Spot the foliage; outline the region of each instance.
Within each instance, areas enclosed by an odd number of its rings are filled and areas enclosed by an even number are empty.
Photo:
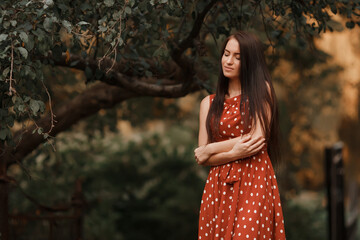
[[[327,214],[325,206],[321,206],[321,201],[320,199],[322,194],[318,194],[317,199],[312,199],[301,202],[293,200],[287,202],[286,206],[283,208],[284,214],[285,223],[285,227],[288,239],[295,240],[310,239],[308,240],[327,239]]]
[[[194,166],[192,154],[193,143],[189,134],[184,132],[179,143],[174,136],[179,134],[175,127],[162,136],[156,135],[144,136],[142,142],[124,142],[119,136],[113,136],[89,138],[81,134],[70,133],[59,136],[56,143],[63,146],[55,155],[51,148],[41,148],[25,163],[32,177],[31,182],[23,171],[15,175],[23,189],[41,203],[47,205],[58,204],[69,201],[69,197],[76,179],[81,179],[87,202],[84,229],[86,239],[196,239],[198,214],[206,170]],[[322,194],[316,194],[316,198],[302,199],[289,199],[283,206],[286,233],[288,239],[324,239],[326,235],[326,210],[321,204]],[[36,210],[36,206],[28,201],[24,201],[24,195],[16,187],[11,194],[11,212],[32,212]],[[40,223],[32,222],[31,236],[36,240],[42,233],[48,231]],[[64,222],[54,230],[66,235],[69,226]],[[183,147],[187,141],[188,145]]]
[[[26,166],[32,177],[31,181],[22,170],[15,175],[20,185],[25,191],[44,205],[53,205],[68,202],[75,180],[80,178],[83,183],[83,189],[88,204],[85,219],[85,233],[86,239],[192,239],[196,237],[199,205],[204,184],[204,171],[193,163],[193,147],[194,143],[190,132],[180,133],[175,127],[162,136],[156,135],[144,136],[141,142],[125,142],[116,136],[103,138],[99,135],[95,138],[89,138],[81,134],[71,134],[58,136],[57,145],[62,145],[61,150],[55,154],[51,148],[42,148],[26,161]],[[36,211],[36,206],[28,201],[24,201],[24,196],[17,187],[10,195],[11,212],[32,212]],[[41,233],[34,230],[32,235],[35,240]],[[31,224],[35,229],[40,224]],[[173,137],[180,134],[181,138]],[[16,166],[11,172],[15,171]]]
[[[186,72],[185,66],[199,66],[199,69],[213,69],[208,72],[212,74],[216,72],[216,53],[211,53],[214,46],[225,36],[237,29],[243,29],[257,32],[266,44],[276,49],[284,48],[293,38],[298,46],[306,48],[320,32],[332,31],[337,25],[331,14],[341,14],[347,17],[346,27],[354,28],[356,24],[360,25],[359,18],[359,1],[336,1],[330,0],[317,2],[313,1],[205,1],[162,0],[142,1],[130,0],[78,1],[60,1],[48,0],[44,1],[6,0],[0,4],[0,59],[1,103],[0,116],[1,122],[0,139],[13,145],[11,128],[15,122],[22,122],[27,119],[37,120],[52,105],[59,106],[59,103],[51,103],[51,82],[46,82],[43,73],[43,65],[59,65],[60,59],[64,57],[67,67],[84,70],[87,82],[106,78],[105,73],[116,67],[115,71],[129,77],[157,78],[157,84],[165,84],[167,78],[172,78],[165,63],[174,61]],[[206,85],[198,71],[191,73],[194,82],[204,88]],[[86,60],[97,59],[97,68],[85,61],[84,66],[79,67],[81,60],[70,58],[74,55]],[[48,138],[51,130],[37,126],[32,130]],[[184,56],[180,56],[185,50],[189,50]],[[206,51],[211,54],[206,57]]]

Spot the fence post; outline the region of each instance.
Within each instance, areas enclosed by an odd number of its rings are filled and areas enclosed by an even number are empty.
[[[342,240],[346,239],[346,234],[344,212],[344,188],[343,177],[344,173],[343,164],[343,158],[342,154],[343,144],[339,142],[330,147],[326,147],[325,152],[326,177],[326,181],[328,196],[328,206],[329,220],[328,224],[329,228],[329,240]]]
[[[349,190],[348,189],[349,199],[349,214],[347,218],[346,224],[346,228],[347,240],[356,240],[357,238],[356,234],[357,232],[358,218],[359,214],[358,207],[358,185],[356,179],[351,179],[348,186]]]
[[[74,208],[75,222],[74,226],[75,232],[75,239],[78,240],[82,240],[83,238],[83,218],[85,203],[85,199],[84,195],[82,191],[82,181],[78,178],[76,181],[74,194],[73,192],[71,201]]]
[[[4,146],[4,144],[0,142],[0,240],[8,240],[9,238],[9,218],[8,208],[9,180],[7,176],[7,167]]]

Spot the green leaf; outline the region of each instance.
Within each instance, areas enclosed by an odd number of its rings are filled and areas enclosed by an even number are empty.
[[[21,40],[26,44],[28,43],[28,39],[29,39],[27,34],[26,33],[22,31],[22,33],[21,31],[19,35]]]
[[[48,6],[52,6],[54,4],[53,0],[45,0],[45,4]]]
[[[25,96],[23,100],[25,101],[23,102],[27,102],[32,99],[28,96]]]
[[[49,32],[53,31],[52,30],[52,27],[53,19],[51,18],[45,18],[43,25],[45,30]]]
[[[4,78],[6,78],[10,71],[10,67],[8,67],[4,69],[2,74]]]
[[[117,40],[119,41],[119,46],[122,46],[124,42],[122,38],[121,37]]]
[[[90,4],[86,3],[82,3],[80,6],[80,8],[82,11],[91,10],[92,8],[92,6]]]
[[[127,6],[126,5],[125,10],[126,14],[131,14],[131,8]]]
[[[89,25],[90,23],[83,21],[81,21],[76,24],[81,26],[82,25]]]
[[[6,128],[4,128],[0,130],[0,138],[1,140],[5,140],[8,134],[9,130]]]
[[[107,27],[105,26],[99,26],[99,30],[100,32],[104,32],[107,31]]]
[[[26,107],[24,104],[22,104],[18,106],[18,110],[21,112],[24,112]]]
[[[62,24],[67,30],[69,34],[72,30],[72,26],[70,22],[66,20],[64,20],[63,19]]]
[[[8,21],[4,21],[3,26],[5,29],[9,28],[10,24],[10,22]]]
[[[28,51],[31,51],[34,47],[34,37],[35,36],[32,35],[28,36],[28,43],[25,43],[25,46]]]
[[[10,20],[10,24],[14,27],[17,25],[17,21],[15,20]]]
[[[121,11],[115,11],[112,16],[114,20],[116,20],[120,19],[121,15]]]
[[[30,102],[30,107],[34,115],[36,115],[40,108],[40,106],[37,100],[31,99]]]
[[[37,35],[38,40],[41,41],[45,38],[47,37],[47,33],[40,28],[36,28],[38,29],[31,31],[36,37]],[[30,37],[29,38],[30,40]]]
[[[167,52],[163,47],[159,47],[153,54],[154,57],[160,56],[158,57],[165,57],[167,54]]]
[[[24,48],[23,47],[19,47],[17,48],[22,56],[26,59],[27,59],[28,55],[28,51]]]
[[[104,3],[107,7],[112,7],[114,4],[114,0],[105,0]]]
[[[9,34],[0,34],[0,42],[1,42],[7,39],[8,35]]]

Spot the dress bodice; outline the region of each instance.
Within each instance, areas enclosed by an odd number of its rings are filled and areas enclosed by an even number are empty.
[[[249,109],[244,106],[246,106],[245,101],[241,102],[241,95],[230,98],[225,98],[223,111],[220,119],[219,128],[219,134],[215,137],[215,141],[221,141],[226,140],[246,134],[251,130],[251,125],[244,126],[248,121],[245,120],[249,117]],[[212,103],[216,94],[212,94],[210,97],[210,102]],[[214,130],[212,127],[212,132]]]

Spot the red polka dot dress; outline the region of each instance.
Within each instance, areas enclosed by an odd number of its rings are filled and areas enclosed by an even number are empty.
[[[265,146],[260,152],[253,156],[232,162],[224,165],[214,166],[210,169],[202,197],[200,210],[198,239],[201,240],[241,240],[245,239],[258,240],[281,240],[285,239],[284,224],[282,211],[276,179],[272,165]],[[219,128],[220,135],[216,139],[216,141],[222,141],[245,134],[249,131],[250,126],[244,126],[244,119],[249,112],[240,112],[240,96],[236,96],[225,100]],[[213,101],[214,93],[210,97],[210,104]]]

